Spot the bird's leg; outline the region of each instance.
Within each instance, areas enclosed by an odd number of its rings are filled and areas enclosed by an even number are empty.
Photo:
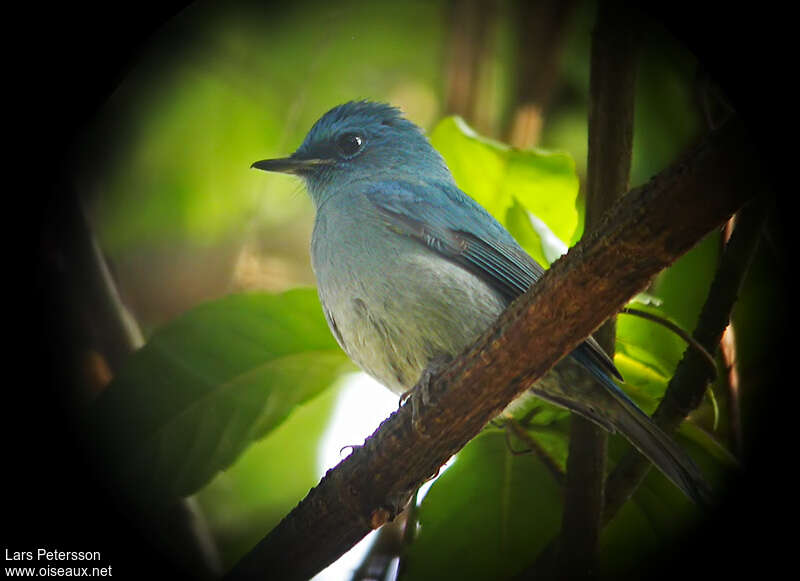
[[[418,432],[423,433],[419,426],[420,409],[420,405],[427,406],[433,402],[433,397],[431,393],[431,384],[433,377],[442,371],[452,361],[452,356],[448,354],[442,354],[433,358],[422,372],[420,378],[415,386],[402,394],[400,400],[400,404],[410,397],[412,409],[412,423],[414,427]]]

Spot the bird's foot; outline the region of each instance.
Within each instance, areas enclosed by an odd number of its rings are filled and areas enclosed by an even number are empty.
[[[346,449],[350,448],[351,452],[355,452],[358,449],[363,447],[363,444],[349,444],[342,446],[339,451],[340,457]]]
[[[432,404],[434,400],[434,395],[431,389],[432,383],[432,379],[442,371],[449,363],[453,358],[449,355],[439,355],[430,361],[427,367],[423,370],[419,380],[415,386],[402,394],[400,400],[400,406],[410,397],[410,403],[412,407],[412,425],[417,432],[424,435],[425,431],[420,422],[422,408]]]

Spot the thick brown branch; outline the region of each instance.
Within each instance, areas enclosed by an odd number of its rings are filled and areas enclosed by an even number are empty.
[[[539,283],[509,307],[490,330],[430,382],[431,406],[419,402],[416,428],[412,426],[412,406],[405,405],[390,416],[370,438],[324,477],[299,505],[230,572],[229,579],[269,578],[306,579],[325,567],[369,532],[393,517],[415,489],[473,437],[512,400],[647,285],[652,278],[730,216],[757,190],[759,181],[753,167],[754,153],[748,146],[743,128],[729,122],[696,150],[643,187],[630,191],[603,219],[600,226],[551,267]]]

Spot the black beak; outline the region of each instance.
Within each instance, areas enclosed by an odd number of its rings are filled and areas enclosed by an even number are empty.
[[[289,157],[291,158],[273,159],[262,160],[254,162],[250,167],[265,171],[286,173],[298,175],[302,175],[317,166],[324,165],[330,165],[333,160],[321,159],[303,159]]]

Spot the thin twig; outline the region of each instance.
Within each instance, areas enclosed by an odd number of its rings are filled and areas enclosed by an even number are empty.
[[[394,559],[399,557],[403,543],[406,517],[406,513],[402,513],[392,521],[385,524],[377,531],[376,536],[366,555],[351,576],[350,581],[370,581],[380,579],[385,579]]]
[[[720,344],[720,348],[726,371],[725,375],[728,394],[728,415],[731,446],[735,455],[740,458],[743,450],[743,440],[741,420],[741,395],[736,353],[736,346],[734,326],[731,321],[723,333]]]
[[[628,307],[621,309],[620,313],[637,316],[643,318],[661,325],[668,329],[680,337],[688,344],[699,352],[707,362],[713,374],[712,380],[717,374],[717,367],[714,358],[708,350],[704,347],[687,332],[674,323],[663,317],[639,309]]]
[[[407,566],[407,552],[416,538],[419,519],[419,487],[414,492],[408,505],[403,531],[402,546],[397,571],[396,579],[401,579]]]
[[[723,362],[725,373],[723,377],[725,390],[728,395],[728,410],[730,441],[735,455],[740,458],[742,451],[742,435],[739,380],[736,351],[734,322],[730,319],[720,341],[720,354]],[[735,226],[736,214],[727,221],[722,231],[722,249],[728,243]]]

